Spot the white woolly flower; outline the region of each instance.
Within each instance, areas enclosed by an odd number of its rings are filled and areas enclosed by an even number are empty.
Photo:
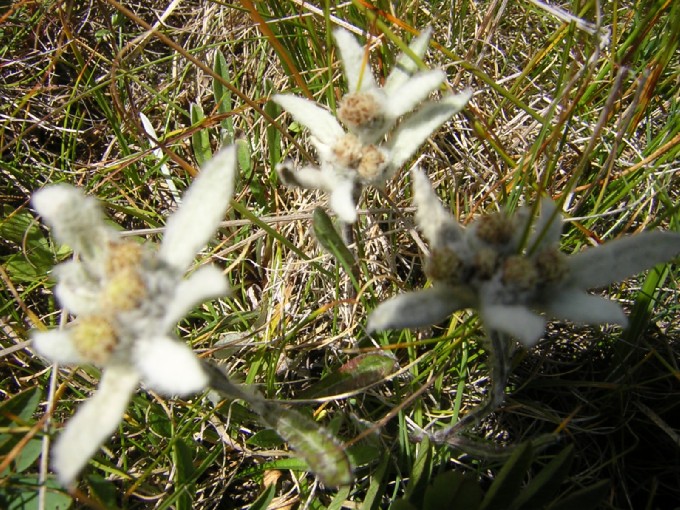
[[[92,398],[82,405],[56,441],[53,452],[53,465],[61,484],[70,485],[100,445],[112,434],[123,415],[132,394],[141,382],[147,387],[164,394],[186,396],[203,390],[208,385],[208,377],[192,350],[171,333],[175,325],[195,304],[228,293],[228,283],[221,271],[213,266],[202,266],[184,280],[184,274],[196,255],[211,238],[223,217],[233,193],[236,164],[235,149],[231,146],[219,152],[202,170],[185,195],[181,208],[169,218],[163,239],[157,250],[122,237],[105,221],[97,200],[68,185],[54,185],[35,192],[32,199],[34,208],[52,228],[54,236],[61,242],[70,245],[78,255],[77,259],[58,265],[54,272],[57,282],[55,292],[61,305],[78,317],[63,329],[32,333],[33,346],[38,353],[55,362],[67,364],[92,364],[102,367],[102,377],[98,390]]]
[[[623,238],[568,256],[559,251],[561,222],[554,203],[546,198],[541,203],[541,212],[523,251],[520,247],[521,240],[532,218],[526,209],[513,216],[500,213],[482,216],[466,229],[460,226],[449,212],[443,208],[424,173],[416,167],[413,171],[414,203],[417,208],[416,220],[430,244],[431,250],[426,269],[432,281],[430,288],[400,295],[383,302],[371,313],[368,323],[369,331],[427,326],[442,321],[456,311],[467,308],[477,309],[487,330],[508,334],[528,346],[534,345],[544,333],[546,318],[535,312],[542,312],[553,318],[586,324],[627,324],[627,318],[618,304],[602,297],[588,294],[586,289],[607,286],[680,254],[680,234],[673,232],[651,231]]]
[[[417,150],[424,141],[447,120],[465,106],[471,96],[470,92],[449,95],[436,102],[422,102],[445,82],[446,76],[442,70],[418,71],[417,64],[406,54],[400,55],[395,66],[382,87],[378,85],[364,58],[367,52],[350,33],[343,29],[336,29],[334,34],[350,92],[344,96],[337,109],[337,118],[327,110],[311,100],[293,95],[276,94],[272,99],[290,113],[296,121],[308,128],[312,134],[311,141],[318,153],[319,167],[310,166],[294,169],[290,161],[279,165],[278,172],[286,184],[312,189],[320,189],[330,194],[330,207],[343,222],[352,223],[356,220],[355,194],[364,184],[380,184],[392,176]],[[431,33],[429,29],[413,40],[408,48],[421,59],[427,50]],[[399,119],[409,112],[413,113],[397,126]],[[346,126],[345,131],[338,119]]]

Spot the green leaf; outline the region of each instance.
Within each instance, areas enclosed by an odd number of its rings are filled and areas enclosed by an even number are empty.
[[[21,247],[21,249],[4,257],[0,258],[4,263],[6,269],[13,282],[18,283],[32,282],[38,279],[43,279],[55,263],[55,254],[49,242],[42,232],[33,215],[26,210],[16,211],[7,204],[3,204],[0,211],[0,238]],[[64,246],[60,246],[57,252],[57,256],[65,256],[69,250]]]
[[[455,498],[455,504],[451,507],[451,510],[475,510],[479,507],[483,495],[482,490],[476,480],[465,476],[457,490]]]
[[[256,166],[252,163],[250,143],[245,139],[240,138],[235,141],[237,152],[237,160],[240,171],[239,173],[241,181],[247,184],[252,195],[260,207],[265,208],[270,207],[268,196],[269,191],[259,176],[255,174]]]
[[[250,507],[250,510],[267,510],[269,507],[269,505],[273,499],[276,491],[276,484],[269,485]]]
[[[343,365],[336,371],[322,378],[318,383],[301,394],[300,398],[304,399],[343,394],[365,387],[382,380],[395,370],[395,359],[387,354],[377,353],[369,353],[355,357]]]
[[[9,427],[13,425],[24,425],[32,423],[32,418],[37,409],[41,399],[42,391],[38,386],[24,391],[15,395],[5,402],[0,403],[0,427]]]
[[[60,486],[56,480],[50,478],[45,481],[44,485],[46,488],[44,507],[39,505],[39,484],[37,476],[28,476],[24,477],[12,477],[7,485],[3,486],[4,494],[0,495],[0,502],[4,499],[7,505],[7,510],[38,510],[42,508],[53,510],[66,510],[71,507],[73,500]]]
[[[196,129],[191,136],[192,147],[194,155],[199,167],[203,167],[206,162],[211,159],[212,155],[210,144],[208,131],[204,128],[195,128],[204,121],[205,117],[202,107],[192,102],[190,110],[191,120],[192,126]]]
[[[17,211],[8,204],[2,204],[2,212],[0,226],[0,235],[5,241],[9,241],[19,245],[35,243],[39,243],[47,248],[47,242],[32,214],[25,210]]]
[[[466,478],[463,474],[456,471],[447,471],[436,476],[432,484],[426,491],[424,501],[423,510],[439,510],[445,508],[451,508],[456,500],[457,493]]]
[[[389,470],[388,469],[390,462],[390,456],[384,454],[379,456],[380,462],[370,478],[370,483],[362,504],[361,510],[374,510],[378,508],[382,494],[386,488],[385,478]]]
[[[356,276],[356,262],[352,253],[345,244],[335,228],[330,218],[322,208],[318,207],[314,209],[313,218],[313,224],[314,232],[320,245],[332,254],[341,264],[348,274]]]
[[[347,452],[352,465],[356,468],[375,464],[383,455],[384,451],[384,448],[377,445],[367,444],[358,444],[349,448]]]
[[[552,459],[529,483],[512,504],[512,509],[521,509],[526,510],[540,508],[548,503],[557,491],[568,474],[573,459],[574,449],[573,445],[570,445]]]
[[[220,80],[215,79],[213,82],[213,93],[218,113],[222,115],[229,114],[232,110],[232,103],[231,92],[228,88],[224,86]],[[215,57],[213,69],[224,81],[231,83],[230,75],[228,65],[222,51],[217,51]],[[233,118],[229,115],[220,121],[221,128],[223,132],[222,137],[223,143],[228,144],[234,142],[234,135]]]
[[[256,432],[254,435],[247,439],[246,444],[262,448],[269,449],[279,447],[285,442],[275,430],[270,429],[267,429]]]
[[[14,459],[13,464],[14,472],[21,473],[31,467],[39,456],[40,456],[42,448],[42,439],[33,438],[28,441]]]
[[[42,394],[41,388],[36,387],[24,391],[15,395],[8,400],[0,404],[0,429],[4,429],[9,432],[0,434],[0,456],[7,455],[23,438],[24,432],[17,431],[13,433],[12,429],[21,426],[25,427],[34,424],[33,417],[39,405]],[[0,475],[5,476],[15,473],[21,473],[30,467],[41,453],[42,443],[40,439],[35,438],[28,441],[22,448],[7,468]]]
[[[629,316],[629,324],[622,336],[625,342],[617,342],[625,345],[621,346],[617,346],[619,350],[625,349],[626,356],[629,350],[624,347],[631,345],[637,345],[640,336],[648,326],[653,308],[656,303],[664,285],[669,277],[670,269],[670,264],[666,264],[656,266],[649,271],[640,290],[636,295],[634,307]]]
[[[406,500],[400,499],[395,501],[394,501],[392,505],[389,507],[389,510],[418,510],[418,507],[415,506]]]
[[[93,497],[101,503],[103,507],[108,509],[113,510],[118,508],[117,502],[119,490],[111,481],[97,474],[90,474],[86,476],[86,480],[90,489],[90,497]]]
[[[193,464],[193,453],[185,441],[180,438],[176,438],[173,444],[173,456],[176,467],[176,471],[175,484],[178,495],[176,502],[177,510],[191,510],[193,503],[193,483],[192,483],[194,471]]]
[[[157,408],[152,408],[147,419],[147,427],[156,435],[169,439],[173,437],[173,424],[166,413],[161,412],[161,407]]]
[[[271,124],[267,124],[266,131],[266,136],[270,167],[275,168],[281,161],[281,134],[277,128]],[[281,111],[277,104],[272,101],[268,101],[264,106],[265,113],[275,120],[278,117]],[[274,89],[270,80],[265,81],[265,90],[267,94],[271,93]]]
[[[522,482],[530,465],[532,458],[532,449],[530,441],[517,446],[512,454],[496,477],[493,483],[487,492],[481,506],[481,510],[503,510],[507,508],[508,502],[513,500],[520,492]]]
[[[235,142],[237,149],[237,159],[238,165],[240,170],[243,175],[247,176],[246,178],[250,180],[252,176],[251,173],[253,169],[250,146],[248,142],[244,139],[240,139]]]
[[[337,493],[326,510],[341,510],[345,508],[345,504],[349,497],[351,486],[347,486],[341,488]]]
[[[431,469],[432,451],[428,437],[425,435],[422,441],[418,446],[418,452],[411,471],[409,482],[405,490],[405,498],[418,508],[422,508],[425,494],[425,489],[429,481]]]
[[[600,507],[600,504],[610,491],[611,484],[610,480],[603,480],[577,491],[556,503],[548,507],[551,510],[594,510]]]
[[[310,468],[320,479],[325,485],[332,486],[349,485],[353,480],[353,475],[348,458],[345,451],[325,429],[309,418],[295,411],[270,402],[262,402],[256,405],[251,402],[252,407],[257,410],[264,422],[277,431],[279,435],[291,445],[296,452],[306,461]]]

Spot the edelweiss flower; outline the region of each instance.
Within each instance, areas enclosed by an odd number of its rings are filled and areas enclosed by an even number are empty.
[[[56,239],[73,247],[79,258],[56,267],[54,272],[58,282],[55,292],[61,304],[78,318],[63,329],[33,333],[32,338],[36,351],[55,362],[69,364],[93,364],[103,367],[101,382],[95,395],[79,409],[56,441],[53,452],[53,465],[62,484],[70,485],[101,443],[112,434],[124,413],[131,396],[141,381],[148,387],[166,395],[187,395],[201,391],[208,383],[208,377],[192,350],[172,334],[174,326],[195,304],[228,293],[226,277],[215,266],[203,266],[183,280],[184,273],[195,257],[213,235],[227,208],[234,189],[235,149],[231,147],[218,153],[205,167],[186,193],[181,208],[169,218],[163,240],[157,252],[122,236],[106,223],[96,200],[83,194],[79,189],[66,185],[51,186],[36,192],[32,201],[35,208],[52,228]]]
[[[524,249],[519,245],[532,219],[528,211],[522,210],[513,217],[499,213],[482,216],[466,229],[462,228],[442,206],[423,172],[417,168],[412,171],[414,187],[414,203],[417,208],[416,220],[432,249],[426,267],[433,284],[430,288],[400,295],[380,304],[369,317],[368,331],[426,326],[440,322],[457,310],[472,308],[477,309],[487,330],[505,333],[518,339],[526,346],[533,346],[544,333],[546,319],[535,312],[545,312],[549,316],[578,323],[595,324],[608,323],[626,325],[627,319],[619,305],[602,297],[588,294],[587,289],[609,285],[674,257],[680,253],[680,234],[673,232],[651,231],[623,238],[568,256],[559,251],[561,222],[554,203],[548,199],[541,202],[541,213]]]
[[[364,60],[365,50],[350,33],[338,28],[334,33],[350,91],[344,96],[337,110],[337,117],[347,127],[346,132],[334,115],[314,102],[294,95],[274,95],[273,100],[289,112],[295,120],[309,129],[312,135],[311,140],[318,153],[320,167],[307,166],[294,170],[290,162],[285,162],[277,168],[285,184],[327,191],[330,195],[330,207],[343,222],[351,223],[356,220],[355,193],[364,184],[380,184],[389,178],[410,158],[433,131],[465,106],[472,95],[468,92],[448,96],[437,102],[426,102],[394,130],[399,118],[412,111],[446,80],[443,70],[417,71],[417,64],[406,54],[401,54],[394,69],[387,78],[383,87],[379,87]],[[419,58],[423,57],[427,49],[431,32],[427,29],[408,46]]]

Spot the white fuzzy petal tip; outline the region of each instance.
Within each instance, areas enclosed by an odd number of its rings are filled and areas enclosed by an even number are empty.
[[[297,168],[289,161],[285,161],[276,166],[276,170],[284,184],[288,186],[295,186],[307,189],[318,189],[328,191],[332,188],[333,179],[329,172],[316,167],[308,166]]]
[[[412,59],[410,55],[402,53],[398,58],[393,69],[387,78],[384,85],[385,90],[391,91],[404,84],[409,78],[413,74],[418,70],[418,63]],[[420,60],[424,57],[428,47],[430,38],[433,30],[429,27],[422,31],[419,35],[412,40],[409,47]]]
[[[530,347],[536,344],[543,335],[545,330],[546,320],[542,317],[534,313],[524,306],[520,305],[494,305],[490,306],[484,306],[480,311],[480,315],[486,328],[508,334],[513,337],[522,342],[525,346]]]
[[[345,133],[342,127],[335,117],[328,111],[312,101],[298,96],[286,94],[277,94],[272,97],[272,100],[284,109],[298,122],[307,128],[314,137],[323,144],[331,146],[335,144],[337,140],[344,136]]]
[[[433,325],[444,320],[456,311],[468,307],[470,303],[460,299],[448,287],[432,287],[427,289],[402,294],[394,297],[382,303],[372,311],[368,319],[367,328],[368,333],[392,329],[416,328]]]
[[[70,365],[71,364],[80,364],[84,362],[82,357],[75,348],[68,331],[55,329],[50,331],[34,332],[31,335],[33,349],[40,355],[48,359],[53,362]]]
[[[58,282],[54,291],[59,303],[71,313],[77,315],[94,314],[100,311],[99,294],[101,290],[99,281],[93,278],[93,271],[91,267],[86,267],[79,261],[73,260],[60,264],[54,268],[53,273]]]
[[[471,96],[469,90],[458,94],[447,96],[436,102],[426,102],[419,108],[399,126],[389,141],[391,156],[391,165],[395,168],[400,168],[407,160],[413,156],[426,139],[455,114],[464,108]]]
[[[181,281],[177,286],[171,300],[167,305],[165,316],[160,329],[167,332],[195,306],[207,300],[223,296],[229,293],[229,286],[226,278],[217,267],[208,265],[202,267],[197,270],[186,279]]]
[[[544,305],[545,310],[554,317],[570,321],[579,324],[618,324],[625,327],[628,323],[628,319],[618,303],[600,296],[590,295],[583,291],[573,288],[567,288],[558,290],[555,296],[548,300]]]
[[[233,193],[236,170],[236,150],[234,144],[220,151],[207,163],[184,196],[182,206],[169,218],[159,253],[160,257],[180,272],[184,271],[191,263],[196,255],[207,243],[214,234],[228,207]]]
[[[366,49],[357,41],[353,34],[342,28],[338,28],[333,33],[342,61],[349,93],[363,91],[378,88],[371,70],[370,66],[365,60]]]
[[[390,91],[387,110],[390,117],[397,118],[411,111],[421,102],[427,98],[429,94],[438,88],[445,81],[446,77],[445,73],[441,70],[437,69],[416,74],[399,87]]]
[[[451,215],[443,206],[433,189],[429,180],[423,171],[416,165],[411,172],[413,187],[413,203],[416,208],[416,222],[433,249],[438,247],[444,241],[452,242],[462,235],[462,229]]]
[[[125,367],[111,366],[104,371],[98,390],[92,397],[79,408],[76,414],[67,424],[55,443],[52,453],[53,457],[52,463],[61,484],[67,487],[71,486],[79,473],[99,447],[114,432],[124,413],[131,396],[138,384],[137,373]]]
[[[343,180],[336,183],[330,194],[330,207],[337,215],[339,219],[346,223],[354,223],[357,218],[356,205],[354,201],[354,191],[355,183],[351,180]]]
[[[107,237],[113,234],[113,230],[106,225],[98,201],[92,197],[88,197],[79,189],[66,184],[56,184],[34,192],[31,200],[34,207],[49,226],[53,228],[55,236],[59,242],[66,244],[81,254],[91,254],[93,246],[100,247],[105,245]]]
[[[667,262],[680,255],[680,233],[664,231],[647,231],[608,242],[597,247],[589,248],[568,258],[569,264],[572,274],[572,285],[581,289],[596,288],[620,281],[628,277],[633,276],[660,263]]]
[[[134,357],[136,366],[142,376],[144,383],[154,390],[166,395],[188,396],[199,392],[207,387],[209,379],[199,360],[191,349],[184,344],[172,338],[159,336],[145,339],[139,339],[134,346]]]

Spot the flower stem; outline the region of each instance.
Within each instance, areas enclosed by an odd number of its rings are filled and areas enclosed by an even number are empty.
[[[503,402],[505,395],[505,388],[510,371],[513,346],[512,340],[502,333],[495,331],[490,331],[487,340],[487,344],[491,365],[491,391],[485,402],[475,408],[456,423],[436,432],[430,434],[430,440],[436,444],[444,444],[457,445],[459,441],[457,437],[467,428],[478,424],[497,409]]]

